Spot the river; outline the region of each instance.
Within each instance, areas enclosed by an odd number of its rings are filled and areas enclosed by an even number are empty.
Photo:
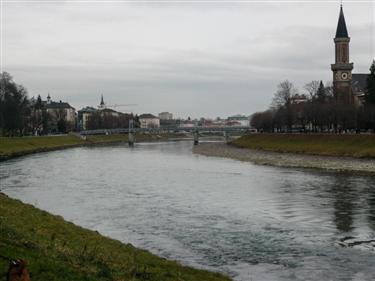
[[[68,220],[106,235],[148,250],[160,256],[177,260],[184,264],[226,273],[236,281],[249,280],[375,280],[375,249],[370,245],[364,244],[353,247],[343,247],[339,245],[340,239],[350,236],[357,240],[375,239],[375,177],[370,177],[261,166],[223,158],[213,158],[191,154],[192,142],[181,141],[165,143],[138,143],[133,149],[123,145],[99,147],[82,147],[27,156],[0,163],[1,191],[11,196],[63,217]]]

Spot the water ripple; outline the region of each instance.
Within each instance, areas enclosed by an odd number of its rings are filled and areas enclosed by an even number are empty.
[[[117,239],[145,248],[163,257],[180,260],[183,264],[224,272],[232,276],[236,281],[249,280],[375,280],[375,251],[371,245],[342,246],[339,242],[350,235],[354,241],[375,239],[375,178],[259,166],[232,160],[196,156],[191,154],[191,142],[175,142],[177,143],[141,144],[130,150],[124,146],[80,148],[28,156],[1,163],[0,168],[1,189],[11,196],[33,204],[81,225]]]

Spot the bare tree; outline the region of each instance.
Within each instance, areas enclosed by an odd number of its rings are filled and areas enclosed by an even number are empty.
[[[29,101],[26,89],[22,85],[16,84],[11,76],[6,72],[2,72],[4,73],[0,73],[0,122],[1,130],[2,134],[10,136],[21,135],[27,132],[28,125],[28,121],[30,114]]]
[[[375,104],[375,61],[374,59],[370,68],[370,74],[368,75],[366,83],[367,83],[365,91],[365,98],[366,104]]]
[[[325,84],[326,97],[329,99],[333,99],[334,95],[333,92],[333,82],[331,81],[327,81]]]
[[[310,82],[306,84],[305,83],[304,90],[309,94],[310,98],[310,99],[314,99],[316,96],[317,95],[320,84],[320,81],[314,80]]]
[[[252,115],[251,120],[251,126],[255,128],[260,132],[273,132],[274,122],[274,116],[273,118],[274,112],[271,110],[267,110],[263,112],[257,112]]]
[[[287,80],[286,80],[282,82],[278,85],[278,88],[276,93],[275,93],[272,104],[272,107],[277,108],[290,105],[292,101],[293,96],[294,96],[299,93],[292,83]]]
[[[293,123],[294,115],[292,104],[293,97],[297,95],[298,93],[297,89],[294,87],[293,83],[292,83],[287,80],[281,82],[278,86],[277,92],[275,93],[272,104],[272,108],[285,120],[285,123],[287,127],[287,130],[290,131],[292,127]]]

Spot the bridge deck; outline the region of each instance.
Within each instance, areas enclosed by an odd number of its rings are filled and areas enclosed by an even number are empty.
[[[128,134],[129,132],[136,133],[181,133],[185,132],[190,133],[198,131],[199,132],[254,132],[254,128],[247,126],[234,126],[212,127],[203,127],[197,126],[199,127],[171,127],[149,128],[131,128],[133,129],[125,128],[107,129],[89,130],[81,131],[80,134],[83,135],[93,135],[116,134]]]

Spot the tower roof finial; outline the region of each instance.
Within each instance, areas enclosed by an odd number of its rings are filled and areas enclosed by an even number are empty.
[[[342,3],[341,1],[340,10],[340,11],[338,23],[336,33],[336,38],[347,38],[349,37],[348,34],[345,19],[343,11]]]

